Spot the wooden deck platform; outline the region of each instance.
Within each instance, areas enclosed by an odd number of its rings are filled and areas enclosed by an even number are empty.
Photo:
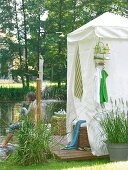
[[[76,150],[72,149],[74,150],[54,150],[53,152],[59,159],[64,160],[85,160],[100,159],[104,159],[109,157],[107,156],[96,156],[92,155],[91,151],[84,151]]]
[[[85,160],[100,159],[108,159],[108,158],[107,154],[106,156],[94,156],[91,152],[90,150],[82,150],[76,149],[68,150],[64,150],[62,149],[64,145],[68,142],[66,142],[66,138],[61,139],[59,139],[63,137],[56,136],[54,139],[55,140],[54,143],[58,143],[57,142],[59,143],[54,147],[53,147],[52,151],[55,156],[62,160],[69,160],[67,161],[74,160]]]

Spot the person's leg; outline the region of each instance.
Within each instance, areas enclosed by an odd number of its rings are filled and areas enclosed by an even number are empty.
[[[9,141],[12,139],[14,131],[19,129],[20,127],[20,123],[19,122],[11,125],[10,125],[8,134],[4,142],[2,142],[4,143],[0,145],[0,147],[6,147]]]
[[[13,133],[8,133],[8,134],[3,144],[0,145],[2,147],[6,147],[9,141],[12,139]]]

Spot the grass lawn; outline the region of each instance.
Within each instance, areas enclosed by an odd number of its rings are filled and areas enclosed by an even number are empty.
[[[14,82],[16,83],[8,83],[10,84],[6,83],[0,83],[0,87],[6,88],[4,87],[11,88],[22,88],[22,83],[18,83]],[[57,87],[57,83],[48,81],[44,81],[43,84],[43,86],[52,86],[56,85]],[[36,87],[36,79],[35,81],[31,81],[29,85],[33,87]],[[63,85],[65,84],[63,83],[62,83]]]
[[[24,167],[15,166],[11,166],[11,167],[6,165],[5,163],[1,163],[0,166],[0,170],[128,170],[128,160],[127,162],[123,162],[111,163],[107,160],[101,160],[85,161],[68,161],[70,162],[55,160],[51,160],[47,163],[42,165],[36,165]]]
[[[14,82],[16,83],[11,83],[7,84],[5,83],[1,84],[0,82],[0,87],[7,88],[22,88],[22,83],[18,83]],[[32,81],[34,82],[30,82],[30,86],[35,87],[36,87],[36,82]]]

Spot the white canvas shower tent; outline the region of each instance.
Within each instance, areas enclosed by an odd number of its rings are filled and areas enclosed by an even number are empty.
[[[72,125],[74,121],[82,120],[86,120],[86,124],[88,131],[89,140],[91,147],[92,153],[97,156],[107,154],[107,149],[106,151],[105,146],[102,141],[101,136],[97,134],[99,133],[96,121],[94,120],[94,116],[96,115],[101,111],[97,109],[94,100],[94,76],[95,72],[94,49],[96,44],[99,40],[106,44],[108,42],[110,49],[110,60],[105,62],[105,69],[108,74],[107,81],[107,85],[108,97],[113,99],[117,99],[122,98],[128,101],[128,19],[124,17],[111,13],[107,12],[86,24],[74,31],[68,34],[67,39],[68,56],[67,87],[67,126],[68,138],[70,141],[71,137]],[[78,71],[76,67],[76,63],[79,63],[81,73],[77,73],[81,79],[81,83],[80,87],[77,87],[78,92],[78,98],[75,94],[75,84],[80,80],[76,80],[75,77],[76,72]],[[79,55],[79,60],[75,58]],[[81,99],[79,96],[82,94]]]

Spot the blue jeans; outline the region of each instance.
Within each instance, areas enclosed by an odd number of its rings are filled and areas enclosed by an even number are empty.
[[[15,131],[20,129],[21,125],[21,123],[17,122],[18,123],[11,124],[9,127],[8,133],[14,133]]]

